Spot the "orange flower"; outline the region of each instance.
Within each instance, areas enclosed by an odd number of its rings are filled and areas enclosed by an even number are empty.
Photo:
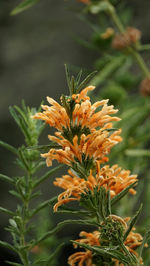
[[[137,257],[138,257],[138,253],[134,250],[140,246],[143,239],[141,235],[138,233],[132,232],[136,229],[134,227],[128,236],[124,243],[127,249]],[[144,246],[147,247],[147,245]]]
[[[78,94],[74,94],[71,96],[65,97],[66,104],[65,108],[59,104],[51,98],[47,97],[48,102],[53,106],[42,105],[43,110],[44,109],[43,113],[38,113],[32,117],[35,119],[41,119],[46,121],[46,123],[58,130],[55,134],[55,136],[49,136],[49,139],[59,144],[61,149],[50,149],[49,153],[42,154],[42,157],[46,158],[47,166],[52,166],[52,161],[56,159],[58,162],[66,164],[72,167],[72,163],[75,163],[76,160],[82,164],[84,155],[86,161],[88,159],[92,159],[94,164],[97,161],[106,161],[106,156],[109,152],[112,147],[122,140],[119,135],[121,130],[114,131],[114,133],[110,133],[112,129],[112,121],[116,121],[121,120],[117,117],[112,117],[111,115],[116,113],[119,110],[115,110],[113,106],[108,106],[107,104],[108,100],[104,100],[96,102],[92,106],[90,99],[87,95],[87,93],[95,88],[94,86],[89,86],[84,89]]]
[[[111,148],[123,139],[119,136],[121,130],[116,131],[112,134],[109,137],[109,133],[106,129],[108,128],[104,127],[103,128],[99,130],[95,130],[90,134],[86,135],[82,134],[80,138],[77,135],[73,137],[73,143],[63,137],[60,132],[56,132],[56,137],[54,136],[50,136],[49,134],[49,139],[59,144],[62,148],[63,149],[52,149],[47,153],[40,155],[45,158],[46,158],[46,160],[47,166],[51,166],[53,160],[57,160],[58,162],[66,164],[72,167],[72,163],[75,163],[77,159],[81,164],[85,162],[85,160],[92,159],[94,163],[97,161],[103,161],[103,157],[105,162],[107,160],[106,157],[110,151]],[[84,155],[84,160],[83,158]]]
[[[108,100],[104,100],[100,101],[97,102],[92,105],[90,99],[87,95],[87,93],[95,88],[94,86],[88,86],[79,93],[81,94],[73,94],[72,96],[68,97],[68,103],[72,100],[74,104],[74,108],[72,116],[73,116],[72,121],[71,121],[65,108],[58,103],[56,101],[49,97],[47,97],[48,102],[53,106],[50,107],[46,105],[42,105],[42,107],[44,111],[43,113],[38,113],[33,116],[34,119],[38,119],[46,121],[46,123],[53,127],[57,128],[59,131],[63,132],[64,128],[69,130],[72,124],[72,127],[81,125],[83,129],[84,125],[85,126],[89,128],[90,130],[94,129],[98,127],[102,127],[107,123],[113,121],[117,121],[121,120],[117,117],[112,117],[109,115],[114,114],[119,110],[115,110],[113,106],[107,106]],[[101,110],[97,112],[97,108],[101,107],[102,106]]]
[[[93,266],[92,259],[93,256],[92,251],[85,249],[85,251],[75,253],[68,258],[68,264],[72,266],[78,265],[81,266],[85,265],[89,266]],[[135,251],[137,247],[141,245],[143,239],[141,235],[132,231],[136,228],[132,229],[124,242],[125,245],[128,250],[136,256],[139,260],[140,264],[142,264],[142,258],[139,258],[139,256],[137,252]],[[77,239],[76,242],[83,244],[86,244],[92,246],[100,246],[101,244],[101,236],[99,231],[95,231],[91,233],[83,232],[80,233],[80,235],[81,239]],[[117,266],[119,265],[124,266],[124,264],[119,264],[119,261],[115,259],[111,259],[115,262],[115,265]],[[118,217],[120,222],[120,219],[124,221],[125,224],[126,219],[127,218],[123,219],[120,217]],[[74,244],[74,247],[77,248],[77,244]],[[144,246],[147,247],[147,244]],[[127,226],[126,224],[126,228],[127,230]]]
[[[54,207],[54,211],[57,211],[58,207],[71,201],[79,201],[82,193],[86,194],[86,191],[89,190],[93,191],[95,187],[99,187],[97,188],[100,189],[100,187],[104,187],[106,190],[110,190],[111,197],[113,197],[119,193],[128,186],[138,180],[135,178],[138,176],[134,175],[130,175],[130,171],[123,170],[116,165],[114,165],[111,167],[107,166],[109,165],[102,167],[101,170],[98,163],[97,166],[97,174],[95,178],[92,174],[92,170],[86,181],[84,178],[80,178],[70,170],[68,171],[68,175],[65,175],[60,178],[56,178],[56,179],[53,184],[64,189],[65,191],[61,193],[58,197],[58,201],[55,205]],[[130,194],[134,194],[136,193],[134,189],[130,189]]]
[[[38,113],[33,116],[34,119],[38,119],[43,120],[52,127],[54,127],[58,129],[58,130],[62,130],[62,127],[66,127],[69,126],[69,118],[64,107],[63,107],[58,103],[56,101],[49,97],[47,97],[47,101],[53,106],[50,107],[46,105],[42,105],[42,109],[45,111],[42,113]]]
[[[77,261],[79,266],[85,265],[90,266],[94,265],[92,263],[92,252],[88,250],[85,251],[81,252],[77,252],[72,255],[68,258],[68,264],[72,266],[76,266]],[[87,244],[93,246],[99,246],[100,244],[99,239],[100,233],[97,231],[95,231],[91,233],[88,233],[83,231],[80,233],[80,237],[84,237],[81,239],[76,240],[77,242]],[[74,245],[75,249],[77,246],[75,243]]]

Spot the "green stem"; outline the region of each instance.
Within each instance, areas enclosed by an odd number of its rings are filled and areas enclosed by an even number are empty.
[[[101,217],[98,211],[97,210],[96,215],[97,221],[100,226],[101,223]]]
[[[27,216],[29,212],[29,204],[32,192],[31,180],[32,176],[31,177],[30,171],[31,165],[28,164],[28,168],[27,173],[25,178],[26,180],[26,195],[25,199],[23,203],[23,208],[22,206],[23,213],[21,219],[22,217],[22,226],[20,230],[20,244],[22,247],[26,247],[26,227],[29,221],[29,218]],[[30,265],[28,257],[29,257],[29,252],[28,250],[24,248],[24,249],[20,251],[20,257],[24,265],[24,266],[28,266]]]
[[[150,77],[150,74],[149,70],[146,65],[143,59],[139,53],[133,49],[132,50],[131,52],[132,54],[135,58],[137,62],[142,70],[146,77]]]
[[[125,32],[125,29],[121,21],[120,20],[120,19],[117,14],[115,10],[115,9],[111,12],[110,13],[110,14],[114,23],[122,34],[126,33]]]
[[[140,50],[138,51],[145,51],[150,50],[150,44],[146,44],[144,45],[140,45],[138,49]]]
[[[150,77],[150,72],[143,59],[141,56],[134,48],[130,47],[129,46],[128,51],[136,60],[139,66],[143,72],[146,77]],[[123,33],[124,35],[125,30],[124,26],[121,21],[119,17],[116,12],[115,8],[113,7],[109,12],[114,23],[122,35]],[[109,3],[109,0],[105,0],[108,1]],[[150,44],[149,47],[150,49]]]
[[[133,259],[130,252],[129,251],[124,244],[125,243],[120,243],[121,246],[123,250],[129,259],[129,264],[128,265],[136,266],[140,265],[138,264],[138,260],[136,264],[135,263],[133,260]]]

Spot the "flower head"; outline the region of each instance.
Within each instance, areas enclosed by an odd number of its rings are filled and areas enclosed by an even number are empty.
[[[52,136],[48,135],[50,140],[55,142],[60,145],[61,149],[50,149],[49,153],[42,154],[42,157],[46,158],[46,160],[47,166],[51,166],[53,160],[57,160],[58,162],[66,164],[72,167],[75,162],[79,162],[81,164],[85,164],[85,161],[92,160],[93,160],[93,162],[99,161],[101,162],[109,153],[111,148],[123,139],[119,136],[121,130],[115,131],[114,133],[110,134],[106,127],[103,128],[99,130],[92,130],[94,131],[87,135],[83,134],[80,136],[75,135],[73,138],[72,142],[71,142],[64,137],[62,135],[60,132],[56,132],[56,136]]]
[[[63,106],[55,101],[51,98],[47,97],[48,101],[52,106],[42,105],[43,113],[38,113],[32,118],[45,120],[46,123],[58,130],[55,134],[55,136],[49,136],[50,140],[55,142],[60,145],[60,149],[50,149],[48,153],[42,154],[42,157],[46,158],[47,166],[51,166],[53,160],[57,160],[58,162],[66,164],[72,167],[77,160],[81,165],[86,160],[92,160],[94,164],[97,161],[102,161],[104,157],[106,157],[110,151],[112,147],[122,140],[119,135],[122,130],[114,130],[112,127],[112,122],[120,120],[119,118],[111,115],[115,114],[119,110],[115,110],[113,106],[107,106],[108,100],[104,100],[91,104],[90,98],[87,95],[87,93],[95,88],[94,86],[88,86],[79,93],[64,97],[61,98]]]
[[[85,251],[80,252],[80,251],[73,254],[68,258],[68,264],[72,266],[78,265],[83,266],[83,265],[92,266],[93,264],[93,259],[94,255],[91,250],[85,249]],[[91,233],[89,233],[82,231],[80,234],[81,239],[77,239],[75,244],[73,244],[75,249],[76,247],[77,249],[77,241],[79,244],[85,244],[91,246],[102,246],[103,244],[102,236],[101,234],[101,230],[99,231],[95,231]],[[125,247],[129,250],[129,252],[134,254],[138,259],[140,263],[141,264],[142,264],[142,260],[139,256],[136,250],[142,243],[143,238],[142,237],[139,233],[134,233],[135,228],[133,228],[128,235],[125,241],[124,242]],[[129,219],[128,217],[124,219],[120,217],[113,215],[112,214],[112,219],[113,217],[114,221],[118,221],[124,228],[124,234],[128,227],[126,221],[130,220]],[[119,264],[118,260],[112,258],[112,261],[114,261],[116,266],[120,265],[122,266],[125,264]],[[118,250],[122,252],[123,252],[123,250],[119,248],[119,244],[118,246]],[[147,247],[147,244],[144,246]]]
[[[135,178],[138,176],[134,175],[130,175],[130,171],[124,170],[117,166],[119,165],[114,165],[110,168],[108,165],[101,168],[100,168],[98,163],[97,165],[97,172],[96,176],[93,175],[91,170],[90,173],[86,181],[84,178],[79,178],[75,173],[70,170],[68,171],[68,175],[65,175],[60,178],[56,178],[54,182],[55,185],[64,189],[65,191],[61,193],[58,197],[58,201],[55,205],[54,207],[54,211],[57,211],[58,207],[71,201],[79,201],[81,197],[82,194],[86,194],[89,189],[92,193],[97,186],[98,191],[103,186],[106,190],[110,190],[110,194],[112,198],[118,194],[124,189],[128,186],[138,180]],[[136,193],[134,189],[133,188],[129,190],[131,194],[135,194]]]
[[[115,110],[113,106],[107,106],[108,100],[104,100],[96,102],[92,106],[90,99],[87,95],[87,93],[95,88],[94,86],[89,86],[84,89],[78,94],[74,94],[71,96],[66,96],[65,100],[66,100],[67,107],[65,107],[61,105],[51,98],[47,97],[48,102],[53,106],[41,105],[44,111],[36,114],[32,118],[37,119],[43,120],[52,127],[55,127],[59,131],[63,133],[65,129],[72,131],[74,127],[80,126],[82,128],[87,127],[91,130],[99,127],[103,127],[107,123],[112,121],[116,121],[121,120],[117,117],[111,117],[110,115],[114,114],[119,110]],[[72,108],[72,117],[71,122],[67,110],[71,104]],[[98,110],[99,107],[102,110]],[[62,96],[61,99],[62,102]]]

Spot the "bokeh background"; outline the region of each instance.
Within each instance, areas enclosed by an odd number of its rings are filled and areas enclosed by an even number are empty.
[[[64,63],[66,63],[75,70],[82,68],[87,72],[91,70],[94,62],[98,55],[96,51],[87,49],[80,44],[78,40],[79,37],[88,40],[91,30],[89,26],[81,17],[80,13],[82,4],[74,0],[47,0],[41,1],[32,8],[16,16],[10,16],[10,11],[21,1],[11,0],[0,0],[0,96],[0,123],[1,127],[0,134],[0,139],[17,147],[23,143],[23,138],[19,130],[10,115],[8,109],[9,105],[20,105],[23,98],[27,105],[38,107],[42,101],[48,95],[58,100],[61,94],[67,91],[64,67]],[[142,30],[142,39],[143,43],[150,43],[149,21],[150,1],[146,0],[142,1],[140,0],[126,1],[126,4],[130,6],[133,10],[133,25]],[[6,150],[1,148],[0,159],[0,172],[9,176],[18,175],[17,168],[14,162],[14,157]],[[9,188],[7,184],[1,181],[0,190],[0,205],[10,208],[15,208],[16,203],[13,198],[8,192]],[[3,240],[9,240],[10,236],[7,232],[3,230],[7,223],[8,219],[7,215],[2,214],[0,221],[1,225],[0,234]],[[45,198],[55,194],[54,189],[48,181],[43,188]],[[5,265],[4,261],[13,255],[6,250],[0,251],[0,265]],[[42,144],[47,143],[46,133],[41,139]],[[146,54],[145,58],[147,62],[149,59]]]

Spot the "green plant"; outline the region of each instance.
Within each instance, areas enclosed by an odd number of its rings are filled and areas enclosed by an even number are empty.
[[[21,176],[15,176],[9,177],[3,174],[0,174],[0,179],[9,183],[12,187],[10,194],[17,198],[18,203],[15,211],[10,210],[3,207],[0,208],[0,211],[9,215],[10,217],[9,224],[5,229],[10,232],[12,239],[12,243],[0,241],[0,245],[6,248],[10,249],[18,255],[20,259],[20,263],[16,263],[12,261],[7,261],[8,264],[13,265],[37,265],[37,263],[46,263],[43,265],[53,265],[57,262],[54,256],[54,247],[58,246],[55,252],[58,252],[62,244],[59,247],[59,243],[55,235],[48,239],[47,243],[43,241],[42,245],[35,248],[34,242],[44,234],[52,225],[50,221],[51,217],[45,217],[47,225],[45,228],[44,223],[35,230],[36,226],[38,226],[38,218],[36,222],[35,217],[42,211],[49,214],[49,204],[55,200],[53,199],[43,200],[41,196],[40,185],[60,168],[61,168],[61,165],[47,171],[41,176],[37,173],[43,168],[45,164],[40,157],[40,152],[37,148],[39,137],[45,126],[41,121],[36,121],[31,118],[36,112],[36,108],[29,108],[22,101],[22,108],[18,107],[19,106],[10,107],[10,112],[16,123],[23,134],[25,139],[25,145],[16,148],[0,140],[0,146],[1,146],[7,149],[15,155],[18,168],[22,172]],[[49,248],[45,247],[49,244]],[[42,258],[44,253],[44,259]]]

